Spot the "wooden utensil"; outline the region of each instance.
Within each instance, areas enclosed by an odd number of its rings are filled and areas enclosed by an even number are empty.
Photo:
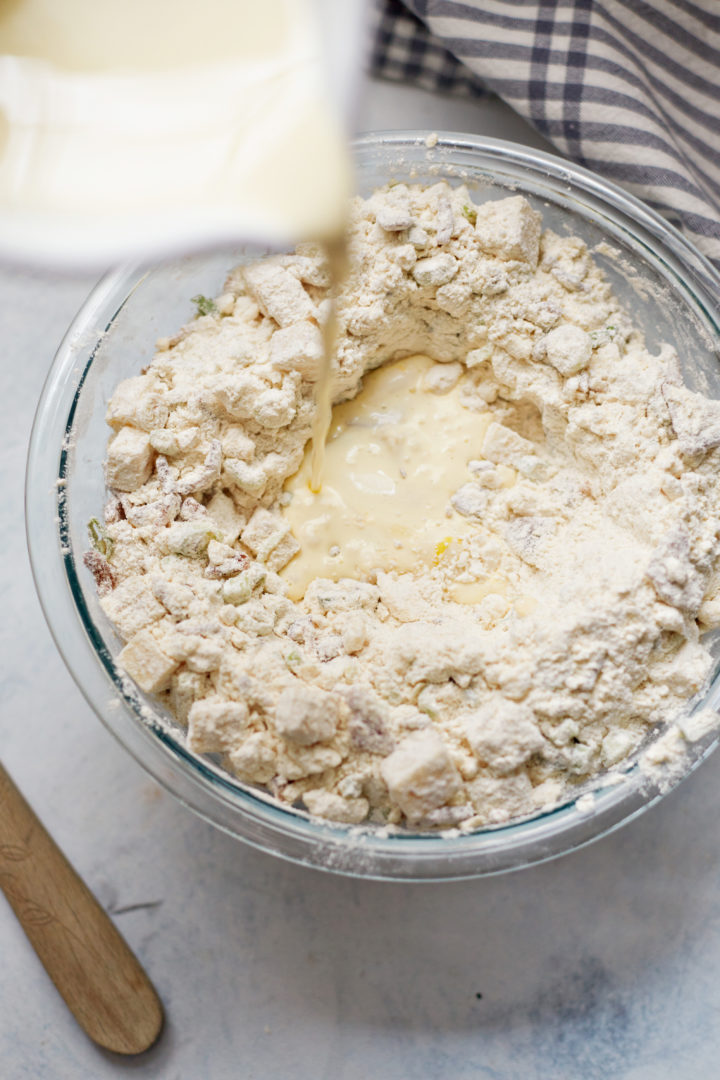
[[[86,1033],[102,1047],[123,1054],[139,1054],[155,1043],[163,1024],[163,1007],[148,977],[103,908],[64,857],[0,763],[0,886],[60,994]]]

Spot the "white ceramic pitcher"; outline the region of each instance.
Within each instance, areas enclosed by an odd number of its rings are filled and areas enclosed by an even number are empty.
[[[125,258],[154,257],[242,240],[274,244],[310,237],[322,238],[337,229],[351,184],[345,134],[362,67],[363,0],[195,0],[64,0],[11,0],[0,6],[0,259],[64,267],[101,267]]]

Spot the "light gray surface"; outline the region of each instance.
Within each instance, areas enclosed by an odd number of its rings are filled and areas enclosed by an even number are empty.
[[[446,1080],[710,1080],[717,1075],[720,1044],[720,754],[644,818],[584,851],[546,866],[495,879],[429,886],[353,882],[284,864],[241,845],[201,822],[157,787],[110,737],[83,701],[53,646],[32,587],[22,528],[23,465],[34,406],[57,343],[93,282],[4,271],[0,273],[0,486],[2,502],[0,745],[6,765],[145,963],[167,1006],[168,1025],[160,1045],[145,1058],[126,1062],[98,1052],[75,1026],[4,903],[0,901],[0,1070],[3,1080],[103,1080],[128,1074],[166,1080]],[[363,127],[447,127],[543,144],[517,117],[497,105],[447,101],[401,87],[372,86],[364,107]]]

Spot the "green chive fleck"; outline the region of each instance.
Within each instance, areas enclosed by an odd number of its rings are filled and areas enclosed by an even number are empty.
[[[114,547],[114,543],[104,527],[97,518],[93,517],[88,521],[88,530],[92,546],[108,559],[111,555]]]
[[[217,312],[217,306],[214,300],[201,294],[198,294],[191,298],[191,302],[196,305],[196,317],[206,316]]]

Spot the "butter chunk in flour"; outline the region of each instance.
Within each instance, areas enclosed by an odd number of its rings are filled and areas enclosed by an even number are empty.
[[[155,693],[188,730],[191,749],[216,753],[243,782],[263,785],[282,802],[338,822],[470,829],[527,815],[567,797],[603,768],[621,766],[649,731],[676,718],[708,678],[712,661],[699,635],[720,624],[720,405],[684,388],[671,350],[650,354],[580,238],[555,236],[521,196],[474,206],[468,190],[439,183],[431,187],[395,185],[352,203],[350,234],[351,271],[338,300],[339,335],[332,377],[335,407],[322,492],[310,492],[308,450],[328,307],[328,272],[321,249],[311,244],[231,272],[213,309],[164,342],[146,372],[120,384],[108,407],[111,437],[105,474],[112,494],[91,566],[102,587],[100,604],[126,641],[119,662],[143,690]]]

